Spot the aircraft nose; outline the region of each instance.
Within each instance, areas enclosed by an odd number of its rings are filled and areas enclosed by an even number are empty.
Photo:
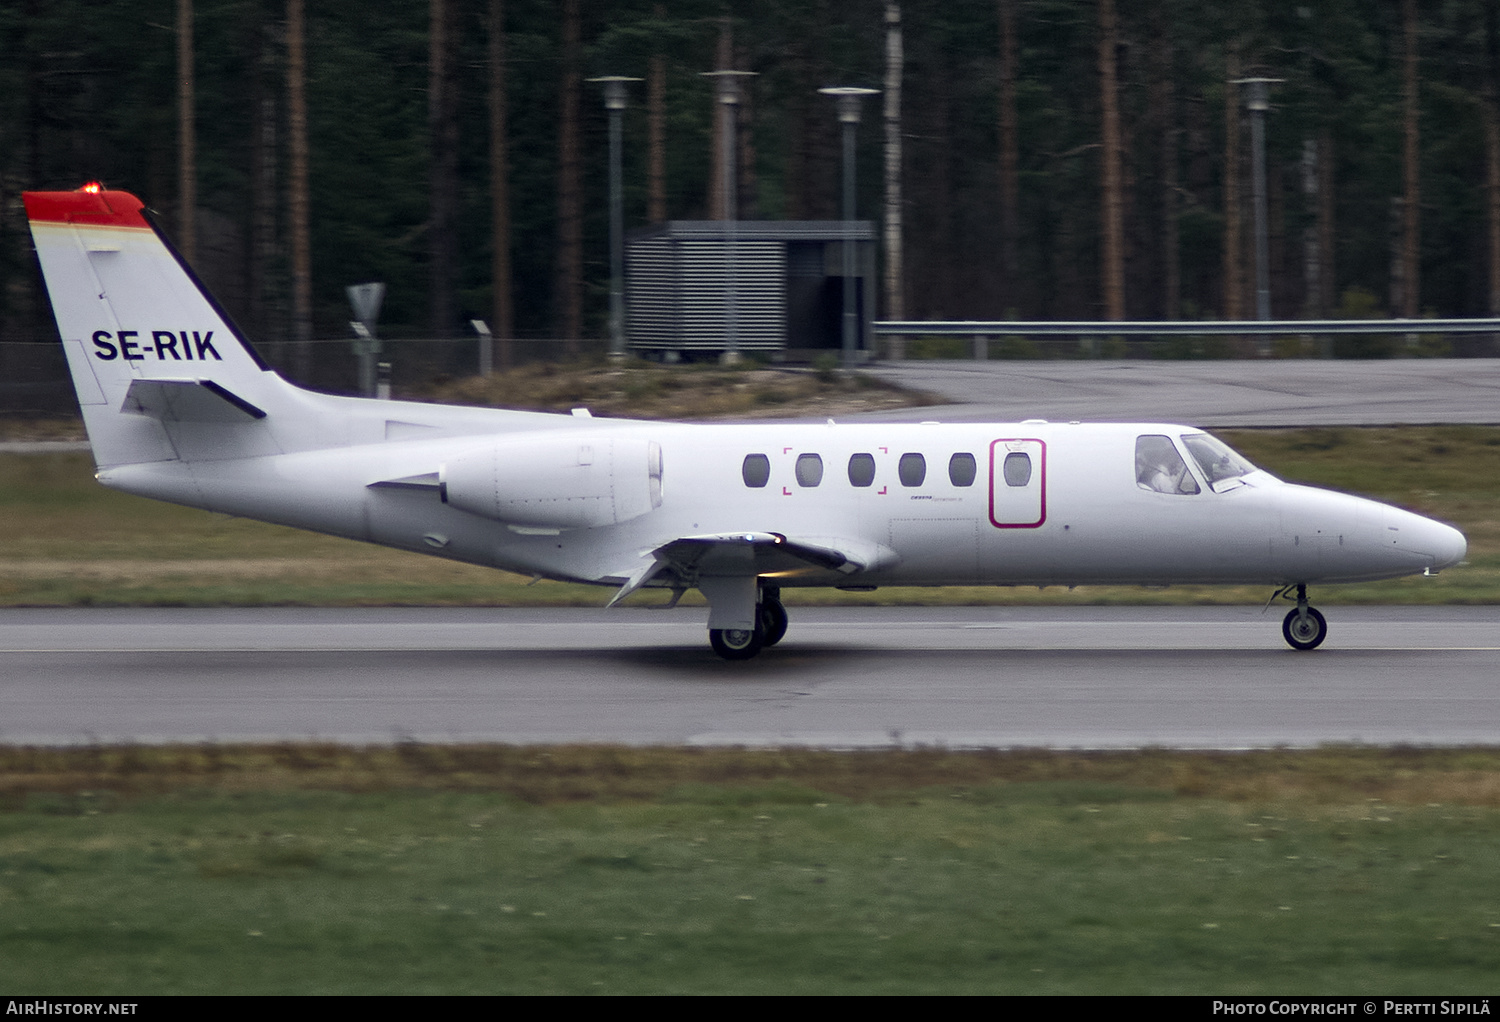
[[[1442,569],[1453,566],[1462,561],[1468,551],[1466,537],[1456,528],[1410,512],[1405,512],[1395,521],[1387,523],[1396,539],[1396,547],[1424,557],[1431,558],[1432,563],[1427,570],[1434,573]]]
[[[1463,560],[1467,552],[1467,544],[1465,536],[1457,529],[1437,522],[1429,522],[1426,533],[1421,539],[1423,543],[1431,552],[1434,558],[1433,571],[1454,566]]]

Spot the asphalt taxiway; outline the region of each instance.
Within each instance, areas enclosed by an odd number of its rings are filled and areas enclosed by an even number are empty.
[[[917,361],[880,363],[868,371],[905,387],[937,394],[945,404],[842,417],[851,421],[1013,422],[1035,417],[1058,421],[1165,421],[1213,428],[1500,423],[1500,358],[1475,359],[1142,361]]]
[[[0,742],[51,744],[251,740],[597,742],[636,744],[1122,748],[1127,747],[1239,748],[1330,743],[1493,744],[1500,740],[1500,608],[1326,607],[1331,635],[1323,649],[1299,654],[1282,644],[1279,606],[1263,615],[1259,607],[957,608],[796,608],[786,641],[747,663],[724,663],[706,648],[702,611],[446,609],[11,610],[0,612]]]

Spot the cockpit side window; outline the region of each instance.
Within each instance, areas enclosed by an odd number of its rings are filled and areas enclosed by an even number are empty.
[[[1140,488],[1168,494],[1181,495],[1196,494],[1200,492],[1198,484],[1170,438],[1164,435],[1144,435],[1137,438],[1135,456],[1136,479]]]
[[[1187,434],[1182,437],[1182,442],[1212,488],[1222,481],[1238,478],[1256,471],[1255,467],[1227,445],[1208,434]]]

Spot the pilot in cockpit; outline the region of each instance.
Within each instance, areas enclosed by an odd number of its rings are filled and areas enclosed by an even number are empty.
[[[1136,447],[1136,478],[1140,488],[1157,492],[1177,495],[1198,493],[1198,485],[1169,437],[1162,435],[1147,435],[1138,437]]]

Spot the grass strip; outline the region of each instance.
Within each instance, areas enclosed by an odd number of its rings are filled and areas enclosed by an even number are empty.
[[[1500,954],[1500,904],[1491,881],[1500,817],[1500,751],[1341,748],[1234,753],[1105,753],[638,749],[603,747],[402,746],[375,748],[286,745],[0,749],[0,985],[33,993],[1006,993],[1354,994],[1491,993]]]

